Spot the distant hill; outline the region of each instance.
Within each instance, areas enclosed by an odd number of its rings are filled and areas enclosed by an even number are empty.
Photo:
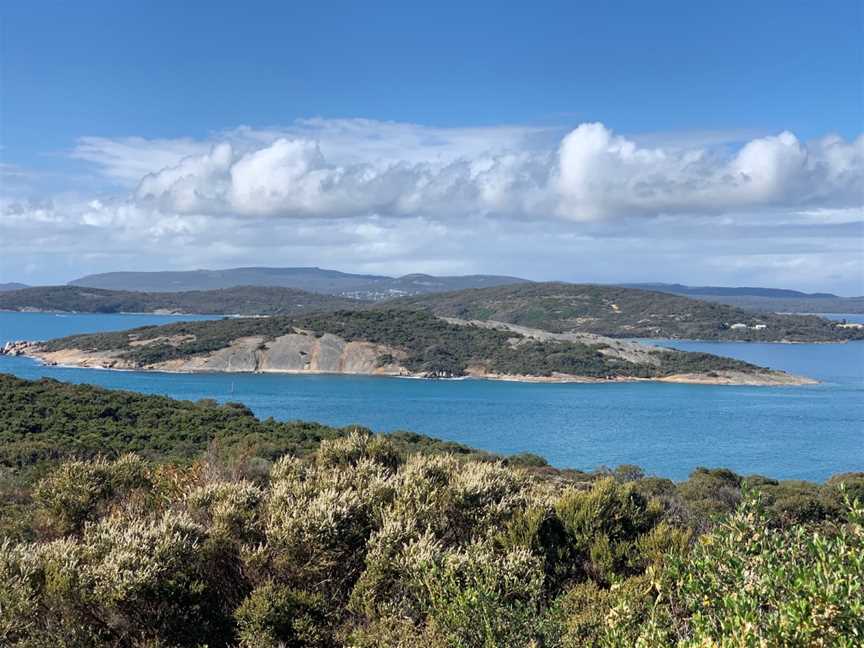
[[[291,288],[326,294],[378,300],[399,296],[503,285],[528,281],[516,277],[481,275],[438,277],[421,274],[412,274],[397,278],[379,275],[354,274],[312,267],[281,268],[249,267],[220,270],[169,271],[159,272],[118,272],[90,275],[71,281],[69,285],[114,290],[157,292],[172,292],[229,288],[237,286],[259,286]]]
[[[499,321],[556,332],[585,332],[620,338],[661,338],[752,341],[838,341],[864,338],[864,329],[848,328],[822,318],[813,316],[758,313],[727,305],[661,292],[605,285],[550,283],[533,283],[402,298],[388,302],[387,307],[421,308],[439,315],[463,319]]]
[[[838,296],[830,293],[807,293],[796,290],[756,287],[689,286],[681,284],[649,283],[622,284],[622,286],[627,287],[686,295],[700,296],[709,295],[737,297],[742,296],[777,298],[838,298]]]
[[[110,313],[126,312],[147,313],[156,312],[179,313],[259,315],[294,315],[317,311],[327,311],[348,308],[356,308],[363,303],[353,299],[304,291],[299,289],[250,286],[215,290],[153,293],[96,289],[77,286],[53,286],[28,288],[0,293],[0,310],[26,310]]]
[[[555,333],[581,332],[621,338],[660,338],[759,341],[839,341],[864,338],[864,329],[812,316],[762,313],[714,302],[708,297],[698,299],[656,291],[602,285],[551,283],[526,283],[423,294],[386,300],[368,301],[289,288],[249,286],[204,291],[154,292],[121,291],[72,286],[36,287],[0,293],[0,310],[25,310],[108,313],[125,312],[243,315],[301,315],[314,312],[391,308],[423,309],[440,316],[471,320],[488,320],[529,327]],[[414,274],[409,281],[425,282]]]
[[[13,282],[7,283],[0,283],[0,292],[1,292],[18,290],[29,287],[25,284]]]
[[[695,297],[705,300],[736,306],[754,311],[800,313],[864,313],[864,297],[842,297],[829,293],[808,293],[796,290],[752,287],[730,287],[702,286],[696,287],[679,284],[649,283],[634,283],[621,286]]]

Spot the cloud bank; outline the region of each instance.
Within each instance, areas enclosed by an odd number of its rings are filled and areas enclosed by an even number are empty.
[[[854,285],[861,276],[861,230],[864,183],[864,135],[849,142],[833,135],[805,143],[788,131],[739,142],[661,142],[617,134],[602,123],[584,123],[569,131],[514,126],[468,129],[445,129],[367,120],[312,120],[272,129],[236,128],[205,139],[81,138],[69,156],[88,165],[105,186],[100,196],[0,197],[0,237],[18,243],[17,255],[72,254],[97,266],[139,267],[150,254],[149,268],[263,262],[290,265],[305,263],[378,271],[502,271],[536,276],[547,261],[552,267],[541,271],[566,279],[619,280],[645,278],[637,275],[607,277],[575,268],[561,269],[563,261],[593,249],[619,259],[645,260],[654,254],[665,263],[690,262],[699,249],[701,271],[725,274],[727,282],[764,269],[775,283],[831,281]],[[831,269],[820,269],[813,259],[830,259]],[[540,263],[529,258],[546,255]]]
[[[175,213],[298,218],[311,217],[354,218],[375,215],[387,217],[420,216],[443,219],[475,215],[546,219],[588,220],[694,212],[704,213],[770,207],[834,207],[859,205],[864,178],[864,136],[850,143],[833,136],[805,144],[788,132],[749,141],[736,151],[648,148],[615,133],[600,123],[584,123],[565,135],[554,151],[518,149],[518,142],[499,141],[497,151],[443,143],[443,152],[429,143],[426,159],[417,159],[422,142],[406,142],[406,157],[395,159],[393,147],[381,146],[387,154],[348,162],[345,147],[334,145],[335,153],[328,152],[328,143],[308,137],[278,137],[250,148],[249,142],[220,141],[203,153],[189,155],[142,177],[133,195],[136,203]],[[117,163],[113,146],[107,146],[106,170],[125,178],[131,165]],[[167,152],[150,152],[148,158],[164,158]],[[92,142],[86,142],[92,157]]]

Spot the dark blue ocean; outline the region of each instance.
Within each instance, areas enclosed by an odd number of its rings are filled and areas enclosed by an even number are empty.
[[[25,358],[0,357],[0,371],[26,378],[44,377],[194,400],[202,398],[243,401],[260,417],[313,420],[335,425],[360,424],[381,432],[406,429],[500,453],[532,452],[545,456],[553,465],[590,470],[602,465],[638,464],[650,473],[683,480],[695,466],[724,466],[745,474],[757,473],[780,478],[823,480],[834,473],[864,470],[864,343],[806,345],[654,341],[659,344],[720,354],[816,378],[820,385],[804,387],[746,387],[661,384],[530,384],[473,380],[445,381],[368,377],[149,373],[47,367]],[[70,334],[202,318],[141,315],[80,315],[0,312],[0,344],[11,339],[46,339]],[[864,321],[864,317],[851,315],[849,321]]]

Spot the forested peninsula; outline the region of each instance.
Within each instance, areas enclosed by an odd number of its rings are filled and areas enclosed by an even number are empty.
[[[324,313],[295,317],[235,318],[144,327],[126,331],[77,335],[44,342],[8,344],[5,352],[35,357],[46,363],[99,368],[175,371],[282,372],[344,373],[434,378],[468,377],[536,381],[584,381],[659,380],[681,382],[770,385],[799,384],[813,381],[728,358],[666,349],[584,334],[559,335],[507,325],[442,319],[421,310],[383,309]]]
[[[474,320],[493,320],[555,332],[586,332],[616,338],[652,338],[768,342],[839,342],[864,339],[864,326],[832,321],[818,316],[788,315],[751,311],[732,306],[656,291],[588,284],[550,283],[531,283],[400,298],[380,307],[421,309],[443,316]]]
[[[46,380],[31,382],[0,374],[0,644],[6,646],[194,646],[203,648],[372,647],[440,648],[494,646],[570,648],[585,646],[721,646],[733,638],[768,646],[859,646],[864,633],[864,473],[838,475],[821,484],[739,475],[727,469],[697,468],[683,483],[646,475],[635,465],[586,472],[549,467],[535,455],[501,457],[411,433],[380,436],[358,427],[339,429],[313,423],[260,421],[244,405],[183,401]]]
[[[69,285],[65,286],[32,287],[0,293],[0,310],[32,312],[129,313],[228,315],[287,315],[359,307],[364,302],[353,299],[283,287],[241,286],[221,289],[174,292],[147,292],[112,290]]]

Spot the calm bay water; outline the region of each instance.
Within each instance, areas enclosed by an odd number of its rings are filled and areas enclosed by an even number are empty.
[[[760,473],[776,477],[822,480],[837,472],[864,470],[864,343],[801,345],[656,341],[669,346],[721,354],[819,379],[823,383],[810,387],[732,387],[643,383],[583,385],[528,384],[472,380],[442,381],[340,376],[246,375],[127,372],[47,367],[25,358],[0,357],[0,371],[26,378],[46,377],[194,400],[202,398],[243,401],[260,417],[313,420],[335,425],[360,424],[381,431],[407,429],[501,453],[528,451],[542,454],[554,465],[593,470],[600,465],[639,464],[649,472],[681,480],[696,466],[725,466],[743,473]],[[119,329],[178,321],[181,317],[141,315],[79,315],[0,312],[0,344],[11,339],[45,339],[81,332]],[[864,321],[864,315],[846,315],[847,321]]]

